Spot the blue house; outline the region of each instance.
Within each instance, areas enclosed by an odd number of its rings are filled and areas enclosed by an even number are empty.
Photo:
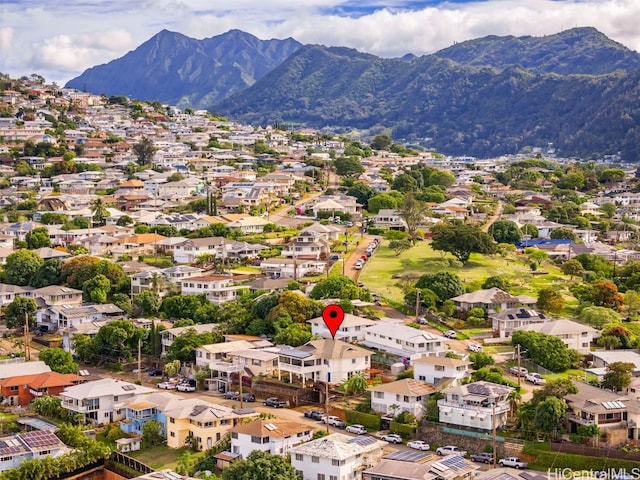
[[[169,392],[158,392],[134,397],[125,404],[125,418],[120,423],[121,430],[128,434],[136,434],[142,436],[144,425],[149,421],[154,420],[158,422],[162,425],[162,431],[166,434],[166,427],[167,419],[164,412],[176,407],[184,398]]]

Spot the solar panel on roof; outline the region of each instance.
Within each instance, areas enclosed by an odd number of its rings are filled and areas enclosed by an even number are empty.
[[[376,440],[374,437],[365,435],[359,435],[349,440],[349,443],[354,443],[359,445],[362,446],[370,445],[376,442]]]
[[[290,349],[292,350],[281,351],[281,355],[294,357],[295,358],[303,359],[312,356],[312,353],[307,352],[298,350]]]
[[[462,457],[455,455],[446,458],[440,461],[440,463],[454,470],[459,470],[467,467],[467,464]]]
[[[387,459],[399,461],[416,462],[421,460],[430,455],[431,454],[427,452],[417,451],[416,452],[410,451],[404,451],[398,450],[384,457]]]

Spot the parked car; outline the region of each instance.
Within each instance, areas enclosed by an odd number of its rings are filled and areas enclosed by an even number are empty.
[[[362,425],[358,424],[354,424],[346,427],[345,429],[347,432],[356,434],[363,435],[367,433],[367,428]]]
[[[178,391],[185,392],[194,392],[196,389],[196,384],[197,386],[196,380],[192,379],[184,379],[176,386],[176,390]]]
[[[340,259],[340,255],[338,254],[332,254],[329,258],[330,261],[336,261]]]
[[[447,338],[452,339],[456,339],[457,337],[457,333],[453,330],[448,330],[443,333],[443,335]]]
[[[536,385],[543,385],[547,382],[546,381],[539,373],[532,372],[525,375],[525,380],[532,383]]]
[[[314,420],[319,420],[323,417],[323,412],[319,410],[307,410],[303,413],[305,417],[310,418]]]
[[[428,323],[426,317],[420,316],[422,317],[418,317],[417,322],[418,324],[423,325],[427,325]]]
[[[516,376],[524,377],[528,374],[528,370],[526,368],[522,367],[519,368],[516,366],[509,368],[510,373]]]
[[[254,394],[250,393],[242,393],[242,401],[245,402],[255,402],[256,398]],[[233,400],[240,400],[240,394],[236,392],[236,394],[233,398]]]
[[[263,403],[266,406],[268,406],[276,408],[282,408],[286,407],[286,401],[278,399],[277,397],[271,397],[266,399]]]
[[[391,433],[390,434],[386,434],[381,437],[381,439],[390,443],[397,444],[401,444],[402,442],[402,438],[400,435]]]
[[[320,420],[321,422],[325,424],[327,423],[332,426],[341,421],[340,417],[334,416],[328,416],[328,417],[323,415]]]
[[[494,457],[493,453],[483,452],[479,453],[477,453],[470,456],[472,457],[470,457],[472,461],[477,462],[488,464],[492,463],[494,458]]]
[[[450,446],[447,446],[439,447],[436,451],[437,454],[442,456],[449,455],[453,455],[453,454],[461,456],[465,456],[467,452],[460,449],[456,446],[448,445]]]
[[[158,368],[153,368],[148,371],[149,376],[162,376],[163,372],[163,370]]]
[[[526,468],[528,467],[528,463],[522,460],[517,457],[507,457],[498,461],[499,466],[504,467],[512,467],[517,469]]]
[[[407,447],[418,450],[423,450],[425,451],[430,449],[430,445],[427,443],[421,440],[414,440],[406,443]]]
[[[227,399],[235,399],[235,397],[240,393],[238,392],[232,391],[228,391],[224,393],[223,392],[222,398]]]
[[[482,346],[474,343],[470,343],[468,346],[469,351],[474,352],[478,352],[482,351]]]
[[[163,382],[161,382],[157,384],[157,388],[171,390],[175,390],[177,386],[175,383],[167,381]]]

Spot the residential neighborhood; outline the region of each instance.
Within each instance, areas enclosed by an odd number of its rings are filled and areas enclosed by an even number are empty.
[[[503,458],[531,468],[531,480],[552,466],[609,469],[640,466],[638,427],[640,379],[640,291],[637,206],[638,170],[612,156],[586,162],[557,157],[552,148],[536,148],[501,158],[451,157],[396,142],[385,132],[367,140],[307,129],[284,130],[276,126],[252,127],[202,111],[86,93],[30,79],[4,79],[0,93],[0,305],[2,309],[0,352],[1,472],[18,471],[38,459],[54,462],[61,477],[97,462],[129,462],[140,475],[175,467],[187,479],[206,471],[223,476],[260,456],[308,480],[521,478]],[[342,317],[336,330],[325,319],[326,306],[339,307]],[[71,468],[59,459],[72,456]]]

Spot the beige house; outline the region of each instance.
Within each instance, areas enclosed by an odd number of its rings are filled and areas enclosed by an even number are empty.
[[[378,385],[370,388],[371,396],[371,408],[375,411],[384,415],[388,415],[395,416],[402,412],[408,412],[413,414],[417,419],[421,419],[426,413],[426,408],[425,403],[429,396],[436,391],[435,387],[424,382],[411,379],[403,379],[392,382]]]
[[[600,336],[600,331],[589,326],[569,320],[556,320],[542,323],[536,323],[525,326],[524,330],[536,332],[554,336],[561,339],[568,348],[573,349],[584,355],[590,354],[590,348],[594,340]]]

